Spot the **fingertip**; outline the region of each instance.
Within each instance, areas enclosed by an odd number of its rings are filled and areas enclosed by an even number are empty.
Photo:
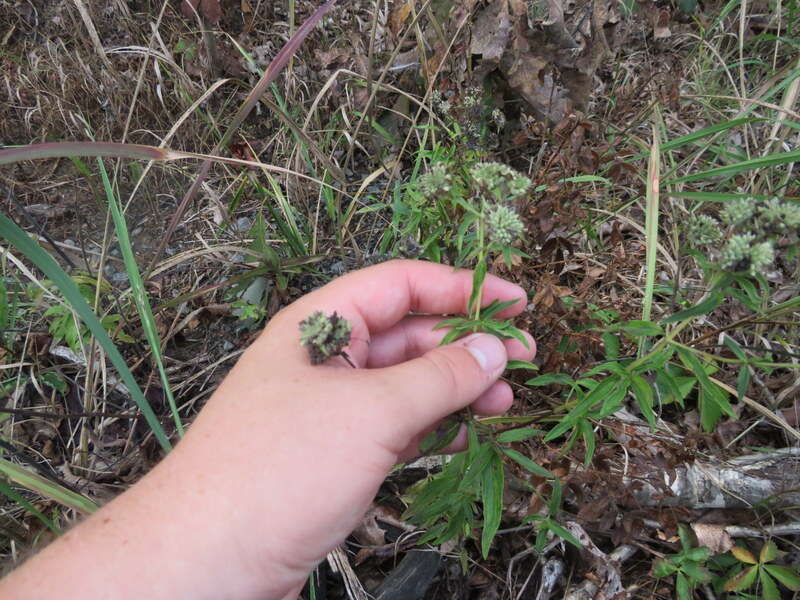
[[[473,412],[482,416],[497,416],[502,414],[511,408],[514,399],[513,392],[509,384],[503,381],[496,382],[471,405]]]
[[[537,350],[537,346],[535,340],[532,335],[525,331],[521,331],[522,334],[527,342],[527,346],[515,338],[511,338],[504,341],[509,359],[518,360],[531,361],[536,356]]]

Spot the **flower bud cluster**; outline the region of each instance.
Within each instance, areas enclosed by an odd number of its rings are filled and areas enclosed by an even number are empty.
[[[687,239],[692,245],[699,247],[717,243],[721,240],[725,231],[729,231],[729,237],[718,253],[719,262],[723,269],[734,272],[754,275],[767,271],[774,262],[776,257],[775,242],[787,235],[796,237],[800,230],[800,205],[780,201],[777,197],[763,202],[754,198],[738,198],[725,204],[719,214],[719,221],[707,215],[693,216],[686,228]]]

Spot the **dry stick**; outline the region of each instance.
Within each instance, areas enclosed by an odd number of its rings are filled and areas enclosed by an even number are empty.
[[[250,113],[269,86],[283,69],[307,36],[316,25],[333,7],[337,0],[328,0],[315,11],[303,24],[278,53],[267,68],[258,83],[248,95],[244,102],[236,113],[222,138],[216,145],[211,154],[217,155],[226,147],[241,124]],[[205,160],[202,165],[198,174],[176,210],[158,246],[142,279],[148,280],[150,273],[161,256],[189,204],[193,199],[210,172],[212,160]]]

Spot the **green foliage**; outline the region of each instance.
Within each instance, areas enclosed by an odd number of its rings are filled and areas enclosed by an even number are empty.
[[[690,529],[684,525],[679,525],[679,534],[681,549],[677,554],[670,554],[654,561],[652,568],[652,576],[660,578],[675,576],[676,596],[681,600],[692,600],[692,590],[699,584],[709,583],[712,579],[712,575],[706,566],[712,552],[704,546],[697,547]]]
[[[420,155],[432,165],[425,173],[403,186],[392,207],[395,245],[408,238],[417,240],[421,246],[421,256],[439,262],[449,262],[457,266],[470,266],[477,260],[479,264],[488,253],[497,253],[510,265],[513,255],[524,255],[514,244],[523,236],[524,226],[512,203],[527,192],[531,184],[529,179],[503,164],[490,162],[480,162],[478,154],[472,151],[458,151],[454,148],[437,145],[432,150]]]
[[[51,257],[22,230],[5,216],[0,214],[0,234],[21,252],[47,276],[59,290],[81,320],[91,332],[117,370],[123,382],[127,386],[159,443],[165,451],[170,451],[171,445],[164,430],[124,360],[100,321],[92,310],[75,283]]]
[[[55,344],[65,342],[75,353],[80,353],[92,334],[88,327],[78,318],[70,306],[63,304],[57,304],[48,308],[43,315],[48,322],[48,329]],[[100,323],[112,339],[119,342],[133,343],[133,339],[123,331],[120,325],[122,318],[120,314],[107,314],[100,318]],[[88,304],[94,304],[97,293],[97,280],[84,274],[78,274],[71,276],[79,292]],[[111,286],[106,282],[100,279],[99,288],[99,293],[104,305],[110,304],[113,300]],[[50,288],[55,288],[51,282],[46,281],[42,284]],[[38,288],[33,288],[33,292],[38,297],[42,291]]]
[[[538,522],[539,536],[546,541],[547,532],[551,532],[580,547],[579,542],[555,520],[560,509],[561,487],[551,473],[507,445],[541,435],[543,431],[526,428],[512,429],[495,436],[488,425],[469,419],[466,424],[469,444],[467,450],[453,456],[444,466],[441,472],[431,476],[411,490],[411,502],[404,518],[428,530],[419,543],[440,544],[455,539],[479,538],[483,558],[488,556],[491,544],[500,525],[503,505],[503,492],[507,475],[503,458],[507,457],[534,474],[549,480],[554,491],[549,503],[549,512],[545,517],[533,516],[528,520]],[[450,422],[443,428],[446,433],[438,439],[440,444],[448,444],[461,425],[459,419]]]
[[[562,488],[558,479],[551,480],[551,495],[546,505],[546,513],[542,514],[530,515],[524,519],[524,523],[535,523],[537,532],[534,547],[537,552],[543,552],[548,541],[549,534],[554,534],[579,549],[583,548],[581,544],[570,531],[557,522],[557,518],[561,510]]]
[[[716,568],[724,573],[714,580],[715,592],[744,593],[749,591],[758,595],[748,597],[758,597],[764,600],[779,600],[782,596],[779,588],[782,586],[794,592],[800,591],[800,568],[772,564],[786,554],[780,551],[772,540],[764,543],[757,556],[744,546],[736,546],[715,561]]]

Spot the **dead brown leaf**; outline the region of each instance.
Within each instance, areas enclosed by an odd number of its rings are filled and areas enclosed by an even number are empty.
[[[396,512],[390,508],[384,505],[374,504],[365,515],[358,527],[352,532],[357,541],[364,546],[382,546],[386,545],[385,532],[378,524],[379,520],[385,523],[392,525],[405,531],[412,531],[414,528],[401,520]]]
[[[508,45],[511,31],[511,23],[508,4],[506,0],[501,0],[490,4],[477,15],[473,25],[470,52],[475,55],[481,55],[484,60],[499,60]]]
[[[733,540],[722,525],[702,523],[692,523],[691,526],[697,537],[698,545],[708,547],[714,555],[726,552],[734,546]]]
[[[659,39],[663,39],[671,37],[671,32],[669,26],[670,14],[668,10],[662,9],[656,14],[656,18],[654,24],[654,38]]]
[[[397,0],[394,5],[389,17],[389,28],[392,33],[397,36],[410,15],[413,4],[412,0]]]

